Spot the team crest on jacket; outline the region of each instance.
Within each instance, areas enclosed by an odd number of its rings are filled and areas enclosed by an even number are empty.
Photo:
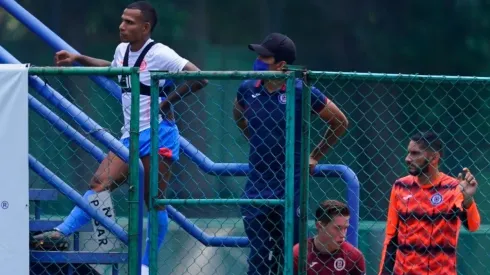
[[[282,93],[284,94],[280,94],[278,97],[278,99],[279,103],[284,104],[286,104],[286,94]]]
[[[345,268],[346,264],[345,260],[342,258],[337,258],[334,262],[334,266],[335,270],[340,271],[341,271]]]
[[[437,193],[433,195],[430,200],[432,205],[435,206],[436,206],[442,203],[443,199],[441,194]]]

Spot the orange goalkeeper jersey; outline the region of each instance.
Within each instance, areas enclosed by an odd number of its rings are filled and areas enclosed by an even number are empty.
[[[463,206],[463,195],[458,185],[458,180],[441,172],[439,177],[433,184],[419,185],[415,176],[408,176],[398,179],[392,188],[389,205],[386,229],[386,234],[380,267],[379,275],[391,274],[402,275],[424,275],[428,274],[449,275],[457,274],[456,269],[456,249],[461,223],[470,231],[476,231],[480,225],[480,217],[477,207],[474,201],[466,210]]]

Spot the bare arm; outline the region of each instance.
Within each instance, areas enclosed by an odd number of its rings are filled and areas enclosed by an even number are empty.
[[[111,66],[111,62],[105,60],[99,59],[94,58],[78,54],[73,53],[69,53],[68,51],[63,50],[58,52],[55,55],[55,62],[56,66],[72,66],[74,62],[75,63],[79,63],[83,66],[96,67],[107,67]]]
[[[248,125],[247,121],[244,116],[244,108],[240,105],[236,99],[235,99],[234,103],[233,114],[234,119],[237,125],[240,129],[244,135],[248,140],[249,137]]]
[[[170,105],[174,104],[185,97],[192,93],[196,92],[200,90],[206,86],[208,82],[205,78],[201,80],[188,80],[178,87],[171,92],[167,97],[165,101],[160,104],[160,109],[164,112],[168,109]],[[200,71],[200,69],[191,62],[187,62],[187,63],[182,70],[185,71]]]
[[[107,67],[111,66],[111,62],[106,60],[100,59],[95,58],[83,55],[76,55],[75,60],[75,62],[79,63],[84,66],[95,67]]]
[[[319,116],[325,121],[329,124],[329,128],[321,141],[314,149],[309,156],[318,162],[327,152],[339,139],[345,133],[348,126],[348,120],[341,110],[331,101],[329,99],[324,108],[319,112]]]

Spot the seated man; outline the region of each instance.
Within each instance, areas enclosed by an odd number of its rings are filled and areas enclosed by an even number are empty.
[[[364,275],[366,271],[365,264],[365,259],[361,251],[349,243],[345,241],[347,231],[349,223],[350,212],[346,204],[333,200],[327,200],[320,204],[316,211],[316,222],[317,234],[315,237],[308,239],[307,253],[306,260],[307,260],[306,269],[308,275],[329,275],[333,274],[346,275]],[[293,249],[294,261],[294,273],[298,274],[299,258],[299,244],[296,244]]]

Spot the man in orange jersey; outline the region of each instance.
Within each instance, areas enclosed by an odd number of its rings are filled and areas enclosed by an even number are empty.
[[[384,245],[380,266],[380,275],[392,274],[415,275],[437,274],[444,275],[456,274],[456,249],[461,223],[470,231],[477,231],[480,225],[480,216],[473,197],[476,192],[478,183],[467,167],[459,174],[457,179],[449,176],[439,171],[438,165],[442,156],[442,143],[434,133],[428,132],[412,136],[408,146],[408,154],[405,160],[408,167],[409,175],[399,179],[393,185],[390,198]]]

